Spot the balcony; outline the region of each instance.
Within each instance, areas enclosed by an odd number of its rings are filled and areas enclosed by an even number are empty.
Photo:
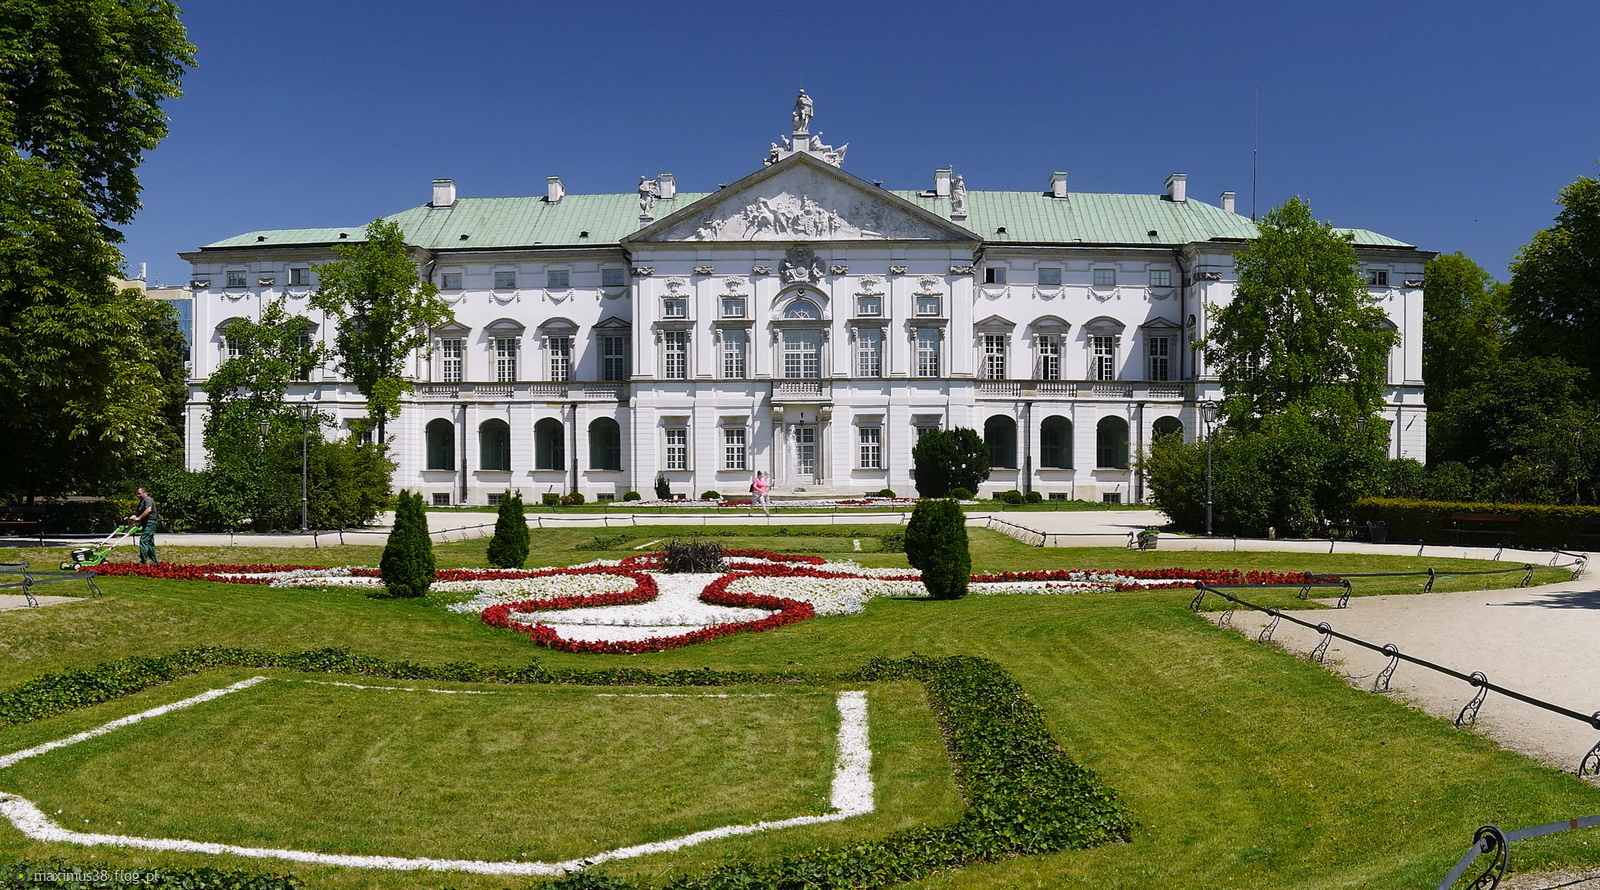
[[[444,383],[418,383],[414,392],[420,398],[426,400],[457,400],[464,399],[481,400],[621,402],[627,401],[629,396],[629,384],[625,382],[599,381],[580,382]]]
[[[1034,380],[1030,381],[977,381],[976,393],[978,399],[1008,400],[1025,399],[1104,399],[1181,402],[1192,398],[1193,383],[1186,381],[1179,382],[1063,380]]]
[[[776,380],[772,386],[772,403],[809,403],[832,402],[831,384],[820,380]]]

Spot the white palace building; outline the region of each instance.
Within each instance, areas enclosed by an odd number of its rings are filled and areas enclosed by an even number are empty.
[[[422,491],[435,504],[485,504],[502,491],[582,493],[590,500],[651,493],[660,473],[675,494],[744,493],[755,469],[766,470],[779,494],[913,493],[911,450],[918,433],[936,428],[973,427],[989,442],[994,470],[981,492],[1037,491],[1049,498],[1138,502],[1146,494],[1130,463],[1158,434],[1203,435],[1200,403],[1222,393],[1189,344],[1206,336],[1210,309],[1232,297],[1234,256],[1257,231],[1226,191],[1215,206],[1190,197],[1184,174],[1172,174],[1157,194],[1074,194],[1059,171],[1039,191],[967,191],[962,176],[941,168],[925,190],[889,190],[841,170],[844,154],[810,133],[811,101],[801,93],[790,137],[770,147],[763,167],[712,193],[680,192],[667,172],[626,194],[570,195],[555,175],[539,197],[461,197],[453,180],[434,180],[430,201],[387,218],[401,225],[423,278],[436,284],[456,315],[413,360],[415,390],[390,428],[397,486]],[[249,232],[182,255],[193,267],[195,376],[201,380],[229,356],[222,328],[280,298],[318,324],[316,337],[331,341],[332,331],[308,305],[319,264],[337,259],[331,248],[363,239],[362,226]],[[1424,458],[1426,415],[1421,372],[1423,264],[1434,254],[1370,231],[1350,230],[1375,300],[1401,335],[1389,362],[1386,415],[1392,423],[1390,455]],[[318,370],[288,394],[348,423],[365,415],[363,397],[330,370]],[[204,395],[196,384],[188,410],[188,455],[193,468],[203,466]]]

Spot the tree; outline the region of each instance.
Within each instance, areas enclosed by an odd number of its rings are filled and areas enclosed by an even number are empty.
[[[222,330],[232,357],[221,364],[202,386],[208,400],[205,439],[213,460],[226,459],[235,452],[252,450],[261,422],[299,423],[295,409],[285,403],[285,392],[291,383],[307,379],[310,371],[324,359],[325,348],[309,339],[312,323],[304,316],[289,314],[282,298],[269,303],[262,311],[259,322],[236,318]]]
[[[487,556],[491,566],[503,568],[521,568],[525,562],[529,551],[530,537],[520,492],[514,493],[507,491],[501,498],[494,535],[489,545]]]
[[[379,219],[367,226],[365,243],[334,247],[341,260],[316,267],[321,282],[310,303],[339,324],[334,349],[341,370],[367,399],[369,415],[376,425],[380,443],[385,441],[386,420],[399,412],[400,398],[411,389],[405,375],[405,360],[413,351],[428,346],[430,329],[453,319],[453,312],[439,297],[436,285],[421,281],[399,225]]]
[[[1600,394],[1600,351],[1594,347],[1600,340],[1600,180],[1582,176],[1561,191],[1555,225],[1536,233],[1532,241],[1521,250],[1511,267],[1509,313],[1515,328],[1511,339],[1521,355],[1555,356],[1590,372],[1586,387],[1591,394]]]
[[[1297,197],[1268,213],[1259,224],[1259,236],[1234,259],[1238,282],[1231,302],[1217,311],[1212,334],[1201,347],[1231,398],[1224,408],[1231,422],[1252,422],[1282,410],[1286,405],[1349,402],[1360,417],[1373,414],[1382,404],[1387,358],[1397,335],[1367,291],[1350,235],[1337,232],[1328,224],[1313,220],[1309,204]]]
[[[1483,268],[1461,253],[1436,256],[1425,266],[1424,281],[1423,376],[1427,384],[1429,406],[1439,406],[1484,371],[1498,362],[1507,327],[1505,288],[1494,280]]]
[[[921,570],[921,581],[935,599],[954,599],[965,595],[968,589],[971,571],[969,546],[964,515],[959,504],[951,499],[925,499],[916,505],[905,532],[905,550],[909,564]]]
[[[380,572],[388,597],[421,597],[427,593],[435,574],[435,561],[421,494],[402,491],[398,497],[394,523],[380,562]]]
[[[194,64],[195,47],[187,41],[177,6],[168,0],[0,0],[0,125],[0,142],[55,171],[72,174],[75,200],[106,225],[129,223],[139,207],[137,167],[167,133],[167,119],[160,102],[182,95],[179,86],[186,68]]]
[[[931,430],[920,435],[913,448],[915,485],[919,496],[927,498],[947,498],[955,487],[975,492],[980,484],[990,475],[989,448],[975,430],[957,427],[947,431]]]

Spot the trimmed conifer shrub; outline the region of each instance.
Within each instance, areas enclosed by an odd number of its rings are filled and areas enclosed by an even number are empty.
[[[524,514],[524,505],[520,494],[507,491],[501,498],[494,535],[488,546],[487,557],[490,565],[499,568],[522,568],[529,552],[530,534]]]
[[[908,561],[921,571],[923,585],[935,599],[956,599],[966,594],[970,580],[971,564],[964,516],[958,503],[950,499],[928,499],[918,503],[906,528],[904,542]]]
[[[427,593],[435,572],[435,561],[421,494],[402,491],[398,498],[395,521],[380,562],[380,573],[386,590],[377,596],[400,597],[420,597]]]

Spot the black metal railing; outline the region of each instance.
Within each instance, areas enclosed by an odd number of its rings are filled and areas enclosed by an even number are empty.
[[[74,580],[85,580],[93,596],[100,596],[101,592],[94,581],[95,574],[92,570],[65,572],[58,571],[38,572],[31,570],[29,561],[15,563],[0,563],[0,576],[20,576],[21,580],[0,583],[0,590],[20,588],[27,606],[38,607],[40,603],[33,591],[34,587],[43,584]]]
[[[1576,829],[1600,826],[1600,814],[1510,831],[1504,831],[1493,825],[1486,825],[1479,828],[1475,834],[1472,847],[1465,853],[1452,870],[1437,886],[1436,890],[1449,890],[1468,869],[1479,856],[1488,855],[1493,858],[1485,870],[1469,883],[1467,887],[1491,890],[1498,886],[1508,864],[1509,846],[1513,842]]]

